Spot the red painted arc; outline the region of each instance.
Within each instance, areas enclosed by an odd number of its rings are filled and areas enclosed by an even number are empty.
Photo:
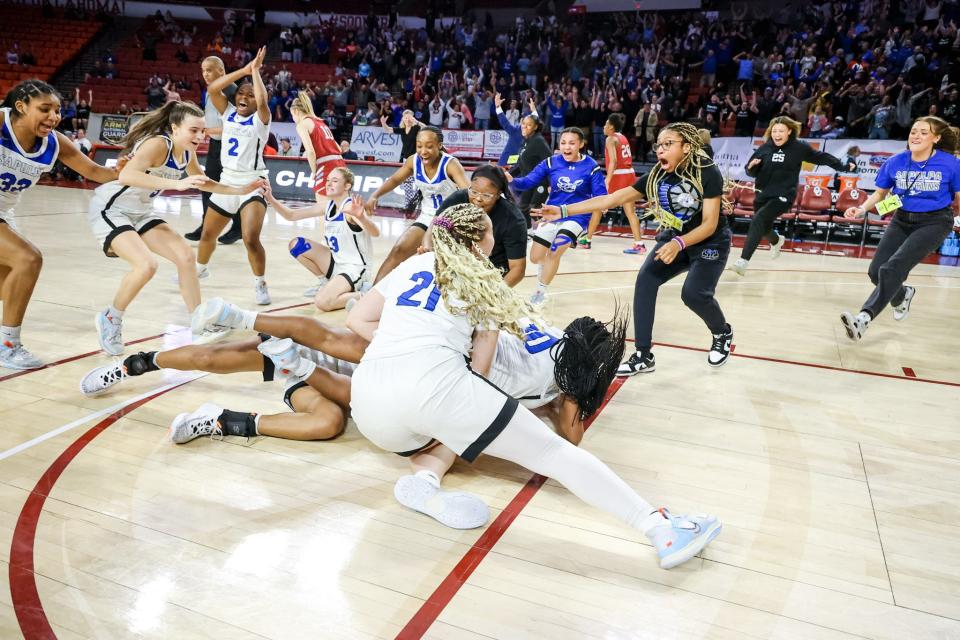
[[[422,637],[502,536],[547,480],[548,478],[535,473],[527,482],[493,522],[465,554],[461,560],[427,599],[397,636],[397,640],[414,640]],[[588,429],[625,382],[627,378],[615,378],[598,410],[584,425],[584,430]]]
[[[28,496],[18,518],[13,534],[10,552],[9,577],[12,604],[25,640],[41,640],[56,639],[55,634],[46,616],[39,596],[34,569],[34,551],[37,526],[44,505],[54,486],[71,461],[93,440],[116,421],[150,401],[189,382],[189,380],[178,385],[154,393],[120,409],[106,417],[82,435],[65,450],[58,457],[42,475]]]

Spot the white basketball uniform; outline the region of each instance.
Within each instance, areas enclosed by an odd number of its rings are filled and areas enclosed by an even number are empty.
[[[455,159],[450,154],[442,153],[436,173],[432,178],[428,177],[420,155],[414,155],[414,182],[416,187],[422,195],[422,201],[420,207],[420,213],[413,224],[423,229],[427,230],[443,200],[458,188],[456,184],[447,174],[448,164]]]
[[[110,245],[114,238],[125,231],[134,231],[141,235],[165,221],[154,213],[153,200],[162,191],[122,185],[117,179],[96,188],[88,210],[88,221],[95,237],[105,254],[112,257],[110,251]],[[165,141],[167,148],[167,153],[163,164],[147,169],[146,174],[170,180],[180,180],[190,162],[190,151],[184,150],[183,157],[179,160],[174,157],[174,144],[168,136],[155,136]],[[132,158],[145,141],[153,138],[145,138],[136,144],[131,155]]]
[[[43,173],[48,172],[52,169],[59,155],[59,143],[56,132],[52,131],[40,141],[38,148],[33,151],[24,150],[14,135],[9,108],[2,108],[3,124],[0,128],[0,222],[14,227],[14,209],[18,202],[22,192],[35,184]]]
[[[560,391],[557,385],[554,373],[554,360],[551,354],[552,348],[563,336],[563,331],[553,327],[548,327],[541,331],[531,324],[523,341],[509,333],[501,331],[498,340],[497,351],[487,379],[531,410],[546,405],[559,395]]]
[[[353,376],[351,405],[353,418],[362,434],[381,448],[407,456],[415,454],[435,441],[440,441],[468,461],[473,461],[504,429],[519,408],[518,402],[469,368],[466,358],[471,347],[474,328],[465,315],[453,313],[448,309],[435,282],[434,253],[428,252],[406,259],[374,287],[385,299],[379,326]]]
[[[364,278],[372,251],[370,236],[361,227],[355,226],[348,221],[342,210],[353,201],[347,196],[339,208],[333,200],[329,201],[324,218],[324,240],[332,255],[332,261],[326,277],[331,279],[339,275],[344,277],[351,284],[351,289],[355,291]]]
[[[245,117],[240,116],[233,105],[229,104],[223,114],[220,158],[223,169],[220,183],[232,187],[241,187],[259,178],[266,177],[268,173],[263,157],[263,151],[269,137],[270,122],[263,123],[256,111]],[[208,205],[216,212],[226,216],[235,215],[252,200],[266,204],[261,192],[257,192],[239,195],[211,194]]]

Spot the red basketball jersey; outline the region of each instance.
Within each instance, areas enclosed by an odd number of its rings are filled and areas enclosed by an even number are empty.
[[[310,136],[316,158],[321,159],[332,155],[341,156],[341,150],[331,131],[323,119],[316,117],[310,117],[310,120],[315,124]]]
[[[618,156],[617,156],[615,169],[627,169],[631,171],[633,170],[632,158],[632,151],[628,139],[621,133],[615,133],[614,135],[619,145]]]

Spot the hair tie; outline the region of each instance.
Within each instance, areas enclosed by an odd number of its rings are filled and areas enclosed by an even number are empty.
[[[434,226],[443,228],[449,232],[453,232],[454,225],[453,221],[449,218],[444,216],[439,216],[434,219]]]

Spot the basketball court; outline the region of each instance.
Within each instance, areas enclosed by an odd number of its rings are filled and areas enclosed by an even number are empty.
[[[104,257],[85,222],[91,191],[39,186],[23,195],[17,227],[44,252],[45,265],[25,322],[24,343],[50,365],[30,373],[0,369],[0,636],[4,638],[441,638],[448,639],[717,638],[721,639],[960,638],[960,366],[960,269],[922,263],[908,279],[919,290],[909,319],[899,324],[886,311],[857,345],[847,339],[838,317],[843,309],[857,310],[871,289],[864,259],[785,252],[778,261],[759,251],[744,279],[726,271],[716,294],[735,332],[735,354],[721,370],[706,366],[709,332],[680,301],[681,278],[661,288],[655,329],[657,372],[617,381],[581,445],[597,455],[645,497],[678,513],[708,511],[724,520],[724,531],[699,557],[669,572],[659,569],[648,540],[549,481],[492,457],[455,465],[444,486],[477,493],[491,506],[493,521],[480,530],[455,531],[395,503],[392,487],[408,463],[365,442],[351,421],[345,434],[332,442],[294,442],[268,438],[198,439],[180,447],[165,440],[172,417],[211,401],[234,411],[284,412],[281,383],[263,383],[257,374],[217,375],[168,371],[127,380],[103,396],[85,399],[77,385],[87,370],[110,361],[98,348],[93,316],[108,303],[127,265]],[[621,254],[626,238],[596,237],[592,250],[567,253],[544,313],[557,326],[584,314],[609,320],[617,301],[629,306],[640,257]],[[167,349],[189,341],[189,323],[168,262],[123,317],[127,352]],[[290,224],[269,211],[263,233],[273,311],[313,315],[312,303],[300,295],[313,279],[286,252],[291,236],[316,234],[315,221]],[[216,249],[202,293],[253,308],[253,286],[242,244]],[[199,199],[157,198],[165,218],[181,233],[197,226]],[[383,233],[375,245],[378,264],[408,222],[398,218],[378,218]],[[342,325],[346,312],[320,314],[325,322]],[[532,293],[533,277],[519,286]]]

